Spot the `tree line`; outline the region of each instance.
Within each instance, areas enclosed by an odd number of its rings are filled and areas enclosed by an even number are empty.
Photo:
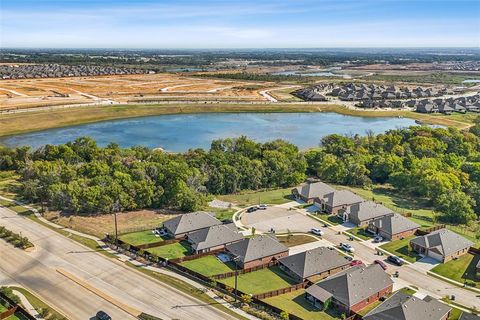
[[[27,201],[44,203],[53,209],[79,213],[106,213],[144,208],[170,208],[187,211],[192,211],[203,207],[209,194],[229,194],[241,191],[294,186],[304,181],[309,176],[318,178],[326,182],[370,188],[374,184],[389,183],[400,192],[428,199],[445,221],[456,223],[467,223],[476,219],[480,212],[480,117],[468,132],[452,128],[413,127],[393,130],[377,135],[370,133],[364,136],[343,136],[334,134],[322,138],[319,148],[302,152],[293,144],[280,140],[263,143],[258,143],[247,138],[223,139],[213,141],[209,150],[192,149],[184,153],[173,154],[138,146],[129,148],[121,148],[113,143],[100,148],[93,139],[86,137],[58,146],[48,145],[33,151],[27,147],[15,148],[0,148],[0,170],[16,170],[21,176],[20,195]]]

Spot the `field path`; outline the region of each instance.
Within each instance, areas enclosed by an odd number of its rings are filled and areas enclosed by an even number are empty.
[[[14,90],[3,88],[0,87],[0,90],[2,90],[18,96],[26,97],[30,97],[29,96],[18,92]]]

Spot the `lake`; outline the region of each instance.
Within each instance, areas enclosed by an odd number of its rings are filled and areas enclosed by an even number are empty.
[[[311,72],[293,71],[282,71],[278,72],[270,73],[273,75],[292,75],[310,77],[316,77],[314,76],[321,77],[338,77],[346,79],[352,79],[351,75],[346,74],[334,73],[333,73],[329,71],[315,71]]]
[[[5,137],[0,139],[0,143],[12,147],[26,145],[36,148],[46,144],[61,144],[83,136],[89,136],[97,140],[99,145],[104,146],[111,142],[115,142],[124,147],[135,145],[141,145],[153,148],[160,147],[170,151],[179,152],[198,147],[209,148],[211,141],[219,138],[236,137],[245,135],[259,142],[263,142],[281,138],[294,143],[302,149],[317,146],[322,137],[329,134],[359,134],[364,135],[369,129],[375,133],[381,133],[391,129],[416,125],[414,120],[406,118],[382,117],[381,118],[348,116],[335,113],[202,113],[198,114],[183,114],[154,116],[108,121],[47,130]]]

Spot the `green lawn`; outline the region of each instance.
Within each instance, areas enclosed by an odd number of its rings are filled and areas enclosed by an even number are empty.
[[[359,315],[364,316],[371,311],[377,307],[383,302],[379,300],[377,300],[364,308],[358,312]]]
[[[1,313],[7,310],[7,309],[1,302],[3,301],[0,301],[0,313]]]
[[[413,263],[421,258],[415,251],[409,252],[409,248],[408,245],[411,239],[415,238],[415,236],[412,236],[405,238],[402,240],[397,240],[389,242],[380,246],[383,249],[408,261]]]
[[[181,265],[191,270],[199,273],[209,277],[214,275],[226,273],[235,270],[235,266],[233,262],[224,263],[220,261],[217,257],[213,255],[209,255],[193,260],[182,262]]]
[[[235,194],[218,196],[218,199],[223,201],[235,203],[239,206],[244,207],[256,204],[264,203],[267,204],[280,204],[288,202],[294,200],[290,197],[291,195],[291,188],[287,188],[283,189],[280,189],[264,191],[259,191],[255,192],[251,191],[243,192],[239,194]]]
[[[301,289],[285,294],[265,299],[263,301],[271,305],[279,308],[289,313],[297,316],[303,319],[308,320],[323,320],[340,319],[340,315],[333,310],[329,310],[326,312],[321,311],[313,307],[305,298],[305,290]]]
[[[478,278],[476,278],[476,265],[480,259],[480,255],[467,254],[455,260],[452,260],[444,264],[440,264],[431,270],[433,272],[453,280],[463,283],[466,281],[471,285],[475,284],[476,287],[480,287],[480,282]]]
[[[215,214],[215,217],[221,221],[232,221],[232,217],[236,210],[230,208],[222,209],[224,208],[219,208],[209,207],[209,206],[205,208],[205,211],[211,212]]]
[[[317,241],[317,239],[311,236],[307,235],[289,235],[291,236],[285,235],[277,235],[277,239],[286,246],[289,247],[293,247],[295,246],[313,242]]]
[[[178,258],[183,257],[190,254],[190,249],[191,251],[190,245],[185,241],[181,241],[181,242],[165,245],[157,247],[150,248],[145,251],[147,251],[153,254],[166,259],[174,259]]]
[[[155,237],[155,236],[152,232],[152,230],[147,230],[145,231],[135,232],[124,234],[119,236],[119,239],[129,244],[134,246],[138,245],[151,243],[158,242],[163,240],[162,237]]]
[[[24,315],[18,312],[16,312],[16,313],[6,318],[5,320],[28,320]]]
[[[41,309],[48,309],[51,315],[56,319],[66,319],[61,314],[51,307],[34,295],[25,289],[23,288],[15,287],[11,287],[12,289],[17,291],[23,294],[26,298],[38,312]]]
[[[278,267],[273,267],[271,268],[267,268],[244,274],[238,275],[238,289],[244,293],[257,294],[266,292],[291,286],[296,282],[286,274]],[[235,277],[229,277],[229,278],[217,280],[233,288],[234,286],[234,281]]]
[[[339,217],[335,215],[317,214],[310,214],[308,216],[323,223],[327,222],[333,225],[338,225],[343,223],[343,220],[339,218]]]
[[[350,233],[364,240],[368,240],[372,238],[373,238],[374,235],[372,233],[366,232],[365,227],[357,227],[347,230]]]

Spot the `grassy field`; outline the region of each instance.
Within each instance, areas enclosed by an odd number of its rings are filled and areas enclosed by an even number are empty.
[[[244,293],[253,294],[257,294],[266,292],[291,286],[291,285],[295,284],[294,280],[289,277],[278,267],[273,267],[271,268],[267,268],[244,274],[238,275],[238,289]],[[230,287],[234,287],[234,277],[223,279],[217,281],[224,283]]]
[[[293,200],[289,197],[291,194],[291,188],[286,188],[284,189],[280,189],[263,191],[249,192],[243,192],[239,194],[227,195],[217,196],[220,200],[237,204],[239,206],[244,207],[256,204],[264,203],[269,204],[280,204],[288,202]]]
[[[293,247],[295,246],[313,242],[317,241],[317,239],[312,236],[306,235],[289,235],[291,236],[285,235],[277,235],[277,239],[286,246],[289,247]]]
[[[368,240],[372,238],[373,238],[373,234],[366,232],[365,227],[358,227],[350,229],[349,228],[348,232],[364,240]]]
[[[236,210],[229,208],[224,208],[226,209],[221,208],[217,208],[208,206],[203,210],[210,212],[215,213],[215,217],[221,221],[232,221],[232,217]]]
[[[235,270],[235,266],[233,262],[229,262],[225,263],[221,262],[217,257],[209,255],[210,256],[205,256],[200,258],[188,261],[182,262],[181,265],[191,270],[199,273],[209,277],[214,275],[226,273]]]
[[[262,300],[269,304],[279,308],[289,313],[299,317],[306,320],[321,320],[340,319],[340,314],[338,314],[332,310],[329,310],[326,312],[321,311],[313,307],[305,298],[305,290],[301,289],[296,291],[269,298]]]
[[[15,191],[16,187],[20,184],[17,180],[21,177],[13,171],[1,171],[0,174],[0,195],[9,198],[14,199],[18,196],[17,195]]]
[[[31,293],[25,289],[23,288],[15,287],[11,287],[12,289],[17,291],[23,294],[30,303],[38,312],[42,309],[48,309],[50,313],[50,317],[46,319],[48,319],[52,318],[57,319],[65,319],[65,317],[53,308]]]
[[[161,246],[152,248],[145,250],[153,254],[166,259],[174,259],[182,257],[189,255],[191,249],[188,243],[184,241],[180,242]]]
[[[416,236],[413,236],[405,238],[402,240],[397,240],[389,242],[380,246],[383,249],[408,261],[413,263],[414,262],[420,259],[421,257],[413,251],[409,253],[408,242]]]
[[[452,260],[446,263],[438,265],[431,270],[433,272],[458,282],[463,283],[467,280],[470,285],[475,285],[476,287],[480,287],[480,282],[476,275],[476,265],[480,259],[479,255],[466,254],[456,260]]]
[[[151,243],[158,242],[163,240],[164,239],[160,237],[156,237],[152,232],[152,230],[145,230],[147,231],[142,231],[129,233],[119,236],[119,239],[127,243],[135,246],[138,245]]]
[[[112,214],[90,215],[62,215],[58,212],[47,212],[44,216],[49,220],[55,223],[74,230],[102,238],[107,233],[114,234],[114,218]],[[164,221],[175,216],[161,211],[147,210],[140,210],[137,211],[117,213],[117,220],[118,230],[120,234],[134,231],[152,229],[161,226]]]

